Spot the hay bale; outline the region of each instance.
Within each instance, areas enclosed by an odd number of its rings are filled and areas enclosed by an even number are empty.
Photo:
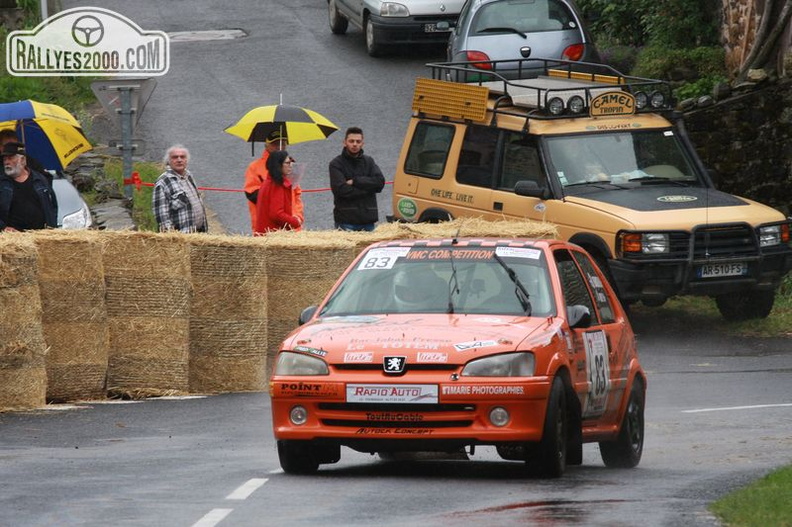
[[[193,295],[190,322],[189,390],[193,393],[210,393],[240,391],[260,391],[266,389],[267,287],[266,248],[260,238],[208,236],[190,237],[190,260]]]
[[[188,235],[176,233],[150,233],[123,231],[105,232],[101,233],[104,244],[103,264],[105,275],[106,299],[110,346],[108,360],[107,389],[110,394],[131,397],[188,393],[189,327],[191,292]]]
[[[298,319],[301,312],[307,306],[319,303],[346,268],[358,253],[355,242],[335,231],[328,232],[296,233],[292,236],[264,236],[265,244],[268,250],[266,261],[267,285],[267,337],[268,373],[271,371],[272,359],[279,348],[281,342],[290,331],[298,326]]]
[[[41,307],[37,277],[38,271],[36,246],[29,234],[22,233],[18,234],[7,233],[0,236],[0,411],[36,409],[45,405],[46,385],[47,381],[45,365],[46,348],[41,325]]]
[[[105,384],[108,361],[109,339],[105,298],[105,285],[102,258],[102,245],[95,231],[41,231],[35,236],[39,257],[39,286],[43,312],[42,321],[44,337],[49,347],[46,363],[48,380],[47,400],[57,402],[102,398],[106,396]]]

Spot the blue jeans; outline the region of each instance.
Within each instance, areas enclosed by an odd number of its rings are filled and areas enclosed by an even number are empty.
[[[347,231],[373,231],[375,228],[375,223],[361,224],[337,223],[335,225],[336,229]]]

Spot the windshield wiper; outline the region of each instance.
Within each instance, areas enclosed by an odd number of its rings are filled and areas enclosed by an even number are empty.
[[[523,309],[526,316],[531,316],[532,307],[529,300],[530,296],[527,290],[522,283],[514,270],[509,265],[505,263],[499,255],[493,253],[493,256],[498,263],[505,269],[509,277],[515,285],[515,293]]]
[[[527,34],[517,29],[510,27],[487,27],[476,32],[478,33],[501,32],[509,32],[517,34],[521,36],[522,38],[527,39]]]
[[[453,294],[455,293],[459,294],[459,289],[457,275],[457,269],[453,257],[453,248],[458,242],[455,236],[452,241],[452,247],[449,253],[450,264],[452,269],[451,275],[449,279],[449,289],[447,313],[452,314],[455,312],[453,301]]]

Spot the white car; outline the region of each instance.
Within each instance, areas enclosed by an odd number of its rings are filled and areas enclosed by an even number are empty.
[[[341,35],[345,34],[350,22],[364,31],[367,51],[370,56],[380,56],[387,46],[395,44],[447,43],[450,29],[455,24],[465,0],[402,0],[398,3],[379,0],[328,0],[329,23],[332,33]]]
[[[54,175],[52,183],[53,188],[58,204],[58,227],[64,229],[85,229],[89,228],[93,225],[93,221],[90,209],[77,190],[69,180],[60,175]]]

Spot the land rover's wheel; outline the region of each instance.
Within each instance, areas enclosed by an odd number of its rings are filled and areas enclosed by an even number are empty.
[[[566,405],[566,395],[563,382],[560,378],[556,377],[551,388],[545,420],[542,439],[536,447],[530,449],[526,459],[527,468],[530,475],[548,478],[556,478],[562,476],[566,468],[567,450],[569,431],[569,420]]]
[[[278,454],[281,467],[287,474],[314,474],[318,469],[319,463],[315,456],[310,442],[306,441],[280,440],[277,443]]]
[[[377,57],[381,55],[383,51],[383,46],[381,45],[379,36],[372,23],[370,17],[365,18],[365,32],[366,46],[368,54],[373,57]]]
[[[348,20],[339,13],[336,3],[337,0],[328,0],[328,12],[330,28],[333,34],[345,34],[348,28]]]
[[[620,431],[616,440],[599,442],[601,456],[606,466],[618,468],[632,468],[638,465],[641,459],[644,440],[644,399],[643,384],[636,379],[633,383],[626,412],[622,421]]]
[[[775,291],[771,290],[763,290],[759,291],[749,291],[720,295],[716,297],[716,304],[721,314],[726,320],[733,321],[737,321],[761,318],[766,318],[770,313],[773,307],[775,296]]]

